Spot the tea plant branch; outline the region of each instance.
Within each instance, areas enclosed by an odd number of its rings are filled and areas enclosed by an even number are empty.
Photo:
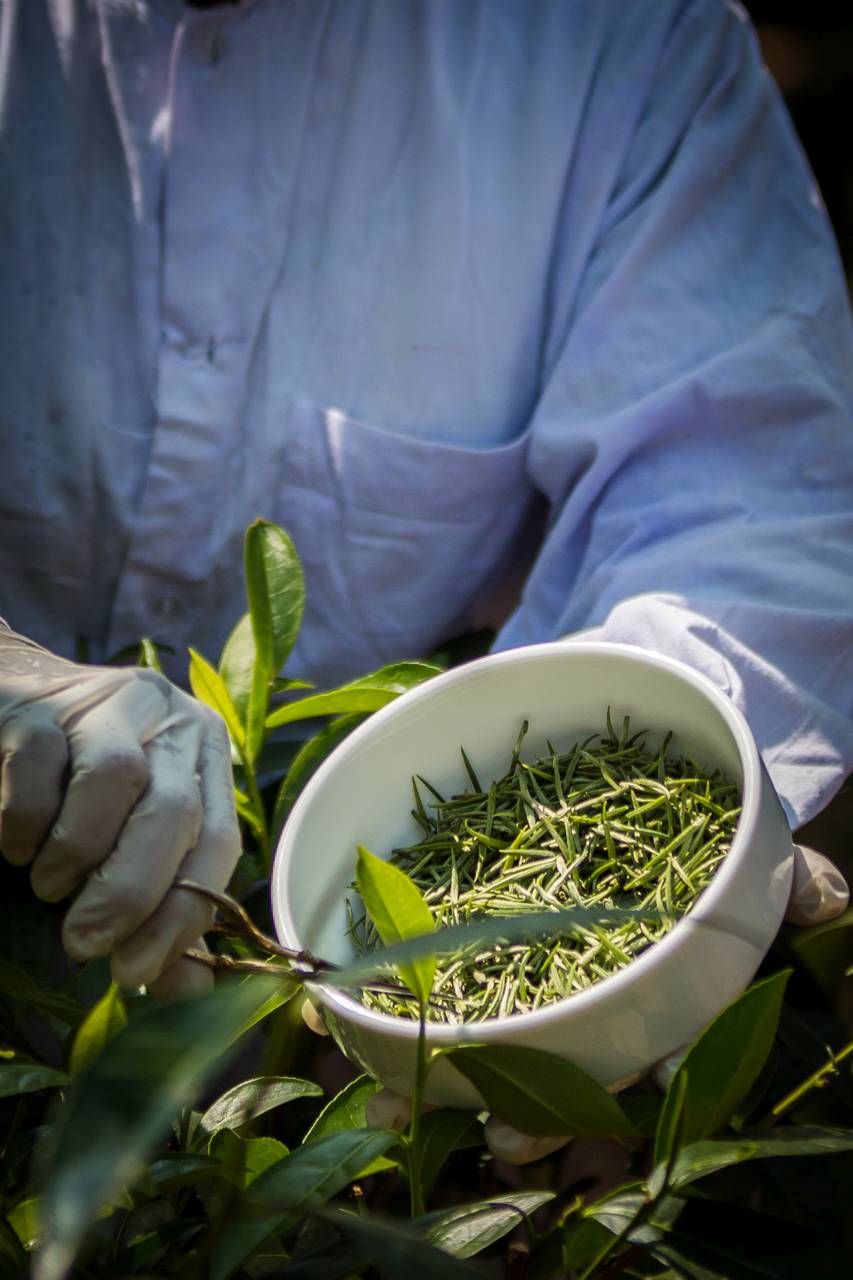
[[[792,1109],[811,1091],[824,1087],[832,1077],[837,1075],[839,1066],[842,1062],[853,1054],[853,1040],[837,1053],[828,1048],[829,1059],[799,1085],[776,1104],[765,1119],[764,1124],[769,1126],[774,1124]]]
[[[429,1065],[429,1052],[426,1042],[426,1002],[420,1002],[415,1081],[411,1103],[412,1109],[407,1141],[411,1217],[417,1219],[425,1210],[422,1174],[422,1142],[421,1138],[422,1112],[425,1086]]]

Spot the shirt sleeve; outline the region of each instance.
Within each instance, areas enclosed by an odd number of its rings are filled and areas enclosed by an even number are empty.
[[[851,429],[853,334],[844,279],[826,214],[778,93],[761,63],[753,32],[736,4],[702,0],[682,6],[668,33],[561,336],[557,334],[531,431],[529,466],[533,480],[550,501],[550,525],[518,608],[497,637],[499,649],[585,631],[593,638],[638,644],[681,659],[710,677],[744,712],[793,825],[806,821],[829,801],[853,765],[853,433]]]

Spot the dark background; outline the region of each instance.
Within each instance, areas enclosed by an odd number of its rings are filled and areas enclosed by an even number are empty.
[[[821,0],[806,4],[801,0],[757,0],[744,4],[757,27],[765,61],[784,94],[798,132],[813,169],[836,232],[849,283],[853,284],[853,87],[853,9],[848,0],[833,5]]]

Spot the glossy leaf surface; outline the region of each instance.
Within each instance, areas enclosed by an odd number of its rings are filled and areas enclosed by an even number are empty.
[[[462,1046],[448,1055],[450,1061],[475,1087],[483,1097],[490,1112],[525,1133],[536,1136],[567,1135],[637,1137],[637,1133],[611,1094],[577,1066],[555,1055],[534,1049],[506,1045],[480,1046]]]
[[[363,846],[359,845],[356,873],[356,884],[366,910],[384,944],[391,944],[433,932],[435,927],[432,915],[421,892],[411,879],[399,868],[375,856]],[[417,998],[421,1005],[425,1005],[429,997],[436,966],[434,957],[429,956],[398,966],[401,979]]]

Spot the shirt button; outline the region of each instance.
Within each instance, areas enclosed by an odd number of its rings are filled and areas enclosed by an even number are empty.
[[[202,22],[191,33],[189,40],[189,52],[194,61],[201,65],[214,66],[221,60],[224,47],[224,42],[221,28],[209,22]]]
[[[169,621],[174,620],[181,616],[183,612],[183,606],[181,600],[176,597],[168,596],[158,597],[153,603],[154,610],[159,619],[163,621]]]

